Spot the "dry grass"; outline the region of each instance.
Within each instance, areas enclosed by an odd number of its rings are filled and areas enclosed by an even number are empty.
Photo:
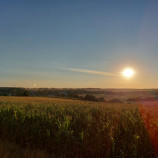
[[[47,103],[45,104],[52,103],[70,103],[83,102],[81,101],[69,99],[57,98],[41,97],[12,97],[4,96],[0,96],[0,101],[8,101],[22,103]]]

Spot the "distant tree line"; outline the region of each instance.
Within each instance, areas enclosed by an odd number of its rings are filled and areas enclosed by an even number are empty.
[[[27,89],[21,88],[0,88],[0,96],[29,96],[29,91]]]
[[[78,93],[83,94],[88,92],[84,90],[62,89],[48,89],[44,88],[34,89],[16,88],[0,88],[0,96],[39,96],[56,97],[62,97],[78,99],[89,101],[100,102],[105,101],[103,96],[98,98],[93,95],[90,95],[88,94],[83,97],[83,96],[78,95]]]
[[[83,97],[81,95],[79,98],[83,100],[89,101],[100,102],[105,102],[105,101],[104,97],[100,97],[98,98],[93,95],[90,95],[88,94]]]
[[[158,99],[158,90],[148,90],[150,91],[144,90],[140,91],[136,90],[136,91],[122,92],[117,91],[101,90],[95,90],[97,91],[90,89],[69,89],[65,88],[61,89],[53,88],[32,88],[28,89],[24,88],[4,87],[0,87],[0,96],[38,96],[53,97],[57,97],[70,98],[83,100],[88,101],[101,102],[105,102],[105,100],[104,97],[96,97],[95,94],[101,94],[108,97],[109,96],[113,96],[113,99],[111,99],[107,101],[106,102],[115,103],[120,103],[123,101],[117,98],[114,98],[115,94],[117,96],[119,95],[117,94],[122,95],[134,93],[135,95],[140,94],[149,94],[149,93],[153,94],[154,97],[149,97],[141,98],[143,97],[128,98],[125,100],[123,100],[128,102],[147,101],[153,101],[156,99]]]

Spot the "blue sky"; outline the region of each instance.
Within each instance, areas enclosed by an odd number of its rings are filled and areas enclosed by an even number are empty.
[[[158,38],[158,0],[134,0],[130,1],[124,0],[77,0],[69,0],[65,1],[59,0],[40,0],[36,1],[26,0],[0,0],[0,86],[17,86],[32,87],[34,83],[39,87],[80,87],[119,88],[158,88]],[[125,67],[132,67],[136,72],[135,78],[127,80],[118,75]]]

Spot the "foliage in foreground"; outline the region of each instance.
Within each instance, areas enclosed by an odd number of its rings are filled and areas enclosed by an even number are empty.
[[[49,158],[49,154],[45,151],[43,151],[35,149],[36,150],[28,149],[30,148],[25,149],[18,145],[12,142],[11,144],[9,141],[0,139],[0,158]]]
[[[115,157],[142,158],[140,157],[147,158],[154,157],[151,142],[142,120],[138,109],[136,105],[127,104],[123,103],[119,104],[107,104],[84,102],[59,104],[51,103],[47,104],[41,103],[17,103],[6,101],[0,101],[0,135],[1,139],[7,139],[11,142],[13,142],[25,148],[29,148],[46,151],[51,157],[98,157],[104,157],[109,158]]]

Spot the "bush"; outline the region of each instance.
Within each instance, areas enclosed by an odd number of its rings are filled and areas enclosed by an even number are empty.
[[[109,100],[110,103],[121,103],[123,102],[119,99],[116,98],[114,99]]]
[[[97,103],[98,100],[95,96],[91,95],[87,95],[89,94],[85,95],[84,100],[91,101],[96,101]]]
[[[104,97],[99,97],[98,100],[100,102],[105,102],[105,101]]]

